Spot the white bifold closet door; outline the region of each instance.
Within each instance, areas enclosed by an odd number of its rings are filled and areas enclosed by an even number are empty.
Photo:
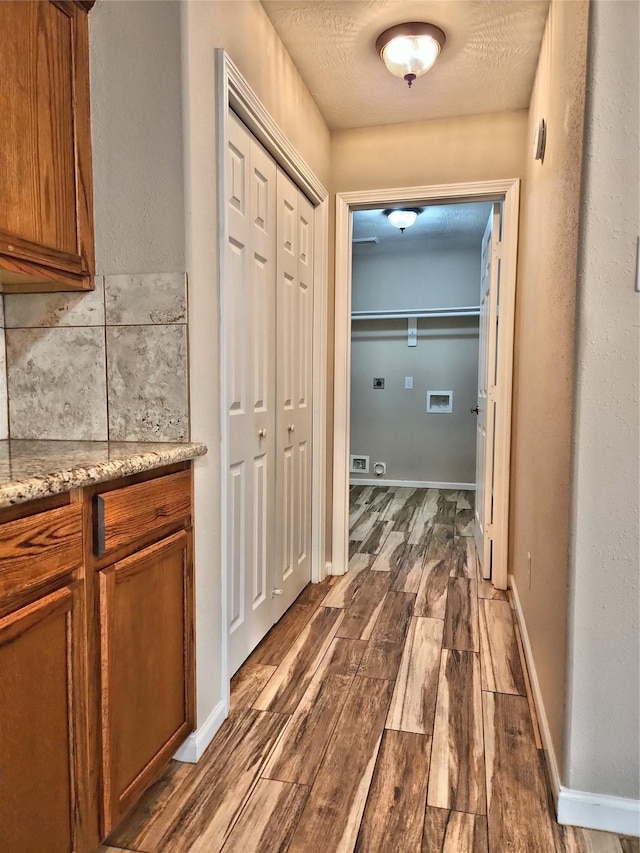
[[[312,206],[237,117],[229,112],[226,165],[228,239],[223,300],[225,400],[228,454],[225,463],[225,485],[229,631],[229,670],[234,672],[310,581],[311,387],[313,274]]]

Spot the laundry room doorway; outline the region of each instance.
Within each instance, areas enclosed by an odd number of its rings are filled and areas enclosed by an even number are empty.
[[[394,513],[414,514],[402,524],[411,526],[422,509],[426,493],[459,493],[465,516],[464,536],[475,537],[483,575],[500,588],[506,588],[511,390],[517,225],[518,181],[338,195],[336,222],[336,318],[333,558],[333,573],[347,571],[350,555],[369,534],[384,536],[396,523]],[[376,507],[363,512],[364,499],[349,513],[349,487],[383,490]],[[413,511],[403,506],[415,490]]]

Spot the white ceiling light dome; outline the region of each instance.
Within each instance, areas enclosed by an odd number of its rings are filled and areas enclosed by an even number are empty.
[[[421,22],[410,22],[396,25],[382,32],[376,42],[376,47],[382,60],[389,71],[396,76],[405,79],[410,87],[415,79],[428,71],[433,65],[446,41],[445,33],[438,26]]]
[[[391,225],[403,232],[407,228],[411,227],[416,221],[418,216],[421,212],[421,209],[417,208],[410,208],[406,209],[397,209],[384,211]]]

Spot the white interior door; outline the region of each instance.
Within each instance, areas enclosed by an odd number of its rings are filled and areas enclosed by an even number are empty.
[[[231,286],[226,288],[223,315],[226,337],[225,396],[228,444],[226,480],[227,553],[230,675],[236,670],[275,622],[272,592],[274,585],[275,489],[275,428],[276,230],[277,166],[240,121],[230,111],[228,126],[228,149],[226,155],[228,242],[226,249],[226,272]]]
[[[492,530],[494,499],[494,442],[496,418],[496,407],[498,402],[497,389],[498,326],[499,322],[500,230],[500,204],[495,203],[490,214],[482,241],[478,384],[477,411],[476,490],[474,535],[484,578],[491,578],[492,548]]]
[[[313,280],[313,229],[312,206],[290,179],[280,169],[278,173],[277,316],[277,442],[276,503],[277,507],[276,562],[276,620],[288,608],[310,580],[311,502],[311,439]]]

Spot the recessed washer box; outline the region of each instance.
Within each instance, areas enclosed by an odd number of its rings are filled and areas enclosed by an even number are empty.
[[[453,393],[451,389],[446,391],[427,391],[426,413],[452,413],[453,399]]]

